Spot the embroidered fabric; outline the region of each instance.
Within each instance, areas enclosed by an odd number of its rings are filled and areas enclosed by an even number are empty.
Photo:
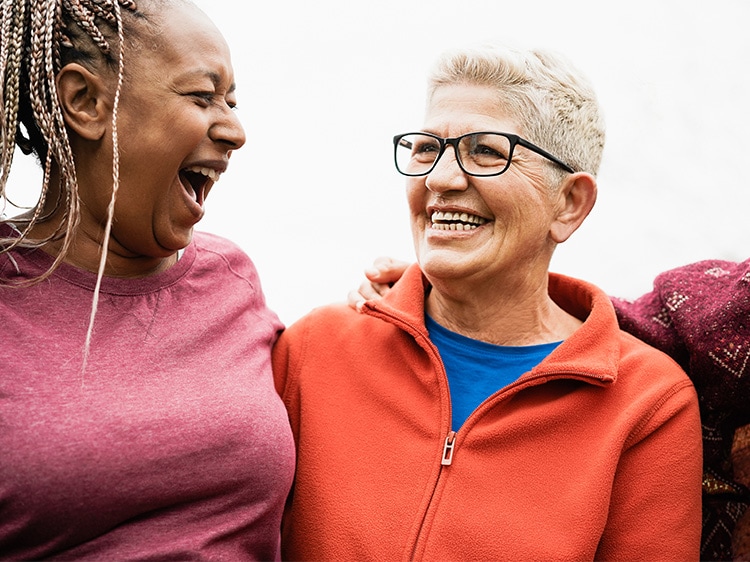
[[[621,326],[639,338],[669,354],[683,367],[693,381],[700,400],[704,455],[702,560],[733,560],[733,532],[750,504],[750,492],[748,479],[741,480],[732,453],[736,430],[750,423],[750,410],[747,406],[750,386],[750,260],[739,263],[711,260],[688,265],[663,273],[654,281],[654,290],[635,301],[614,300]]]

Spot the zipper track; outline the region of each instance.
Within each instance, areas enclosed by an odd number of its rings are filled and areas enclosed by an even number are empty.
[[[522,379],[518,379],[512,383],[500,389],[487,398],[471,413],[462,426],[463,429],[472,418],[484,416],[484,411],[493,407],[499,402],[527,387],[541,385],[548,381],[566,378],[591,383],[595,381],[601,385],[609,376],[583,372],[565,371],[539,372]],[[410,553],[408,560],[412,561],[416,559],[416,554],[424,540],[425,522],[434,507],[434,498],[438,487],[445,471],[452,465],[456,449],[458,431],[451,430],[449,422],[449,429],[443,444],[440,464],[438,472],[433,484],[429,499],[422,514],[415,539],[409,549]],[[416,344],[437,359],[441,369],[442,376],[447,387],[447,377],[438,349],[429,338],[429,334],[418,327],[387,311],[370,306],[363,309],[369,315],[389,320],[392,324],[408,333],[416,340]],[[450,421],[452,407],[448,390],[448,418]]]

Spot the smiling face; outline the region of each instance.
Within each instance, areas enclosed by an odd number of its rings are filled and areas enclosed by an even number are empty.
[[[190,243],[193,227],[204,215],[203,204],[214,183],[226,169],[231,152],[245,144],[245,134],[233,108],[235,104],[234,77],[228,46],[220,33],[202,12],[192,5],[180,2],[160,6],[154,28],[146,28],[146,37],[138,41],[139,48],[125,49],[125,81],[122,89],[117,126],[120,151],[120,186],[117,197],[109,251],[119,256],[164,258]],[[112,166],[101,163],[87,180],[81,191],[85,208],[83,228],[96,233],[104,223],[112,181]]]
[[[460,170],[452,147],[448,147],[432,172],[428,176],[407,178],[407,193],[415,248],[419,265],[433,285],[452,280],[467,281],[478,288],[484,283],[495,287],[500,281],[509,286],[521,286],[535,279],[546,279],[548,264],[555,246],[550,234],[550,229],[559,211],[559,198],[549,186],[547,165],[542,157],[517,145],[510,166],[503,174],[493,177],[471,177]],[[510,115],[505,114],[496,90],[490,87],[474,85],[449,85],[438,88],[428,103],[423,130],[446,138],[479,131],[490,131],[523,134]]]

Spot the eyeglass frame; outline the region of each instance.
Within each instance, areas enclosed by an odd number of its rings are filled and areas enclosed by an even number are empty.
[[[575,173],[574,169],[564,162],[547,151],[515,134],[492,131],[485,131],[473,132],[451,138],[444,138],[434,134],[421,131],[414,131],[393,136],[394,150],[394,163],[397,170],[400,174],[410,177],[418,177],[425,176],[431,173],[444,153],[448,145],[453,146],[459,168],[468,175],[474,177],[489,177],[498,176],[507,171],[511,164],[514,150],[516,145],[522,146],[542,156],[563,168],[567,173]],[[500,171],[487,174],[478,174],[467,171],[461,161],[460,154],[458,147],[461,140],[469,136],[490,134],[503,136],[509,140],[510,146],[506,166]],[[398,165],[398,156],[399,142],[407,135],[421,135],[433,138],[439,142],[440,149],[434,161],[427,171],[415,174],[403,172]]]

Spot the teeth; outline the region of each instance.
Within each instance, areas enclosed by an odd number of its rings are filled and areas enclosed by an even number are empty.
[[[432,213],[432,229],[443,230],[462,231],[473,230],[487,222],[485,218],[463,212],[437,211]]]
[[[473,225],[458,223],[448,223],[450,224],[442,223],[433,223],[431,228],[437,230],[463,231],[473,230],[479,227],[477,225]]]
[[[220,176],[220,173],[213,169],[204,167],[197,166],[193,166],[186,169],[188,171],[195,173],[199,173],[211,179],[214,183],[218,181]]]

